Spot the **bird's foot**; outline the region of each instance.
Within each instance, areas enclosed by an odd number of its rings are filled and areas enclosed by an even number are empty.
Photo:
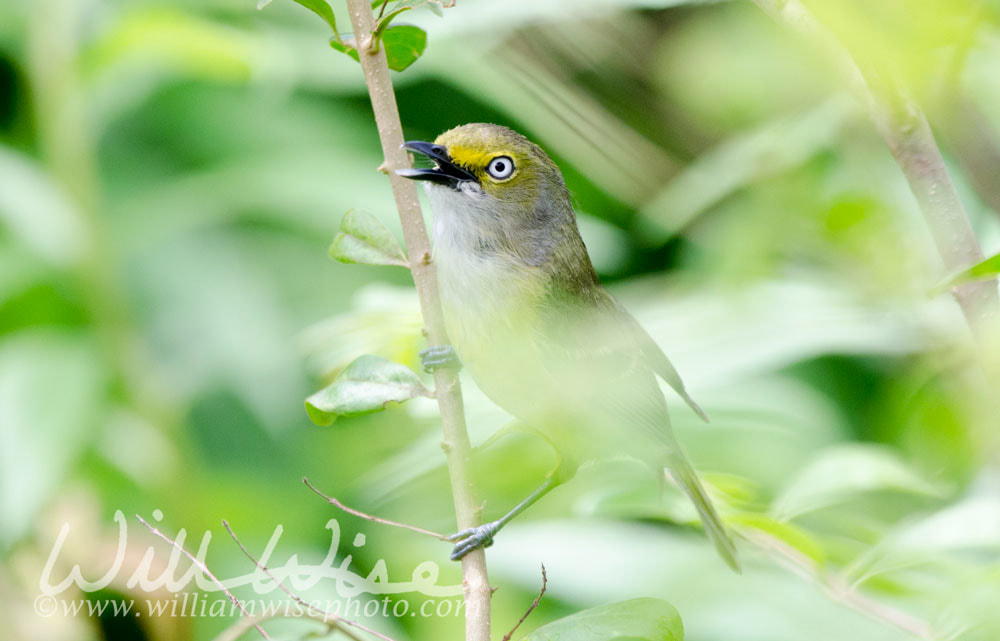
[[[450,557],[452,561],[458,561],[467,554],[475,549],[488,547],[492,545],[494,541],[494,537],[502,525],[499,520],[476,527],[460,531],[448,537],[448,540],[456,543]]]
[[[461,369],[461,363],[452,347],[448,345],[434,345],[423,350],[419,353],[424,371],[428,373],[432,373],[438,369],[444,368]]]

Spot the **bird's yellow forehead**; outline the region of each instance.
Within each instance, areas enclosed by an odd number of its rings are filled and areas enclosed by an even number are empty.
[[[509,194],[519,185],[553,176],[558,176],[558,170],[541,149],[516,132],[505,127],[486,123],[471,123],[448,130],[437,137],[435,144],[445,148],[452,162],[472,173],[479,179],[482,188],[490,195]],[[490,162],[499,157],[507,157],[512,161],[513,171],[507,178],[497,179],[490,174],[488,169]]]
[[[486,167],[492,159],[498,156],[513,156],[513,152],[494,149],[478,148],[469,146],[457,145],[447,146],[448,153],[452,161],[465,168],[476,169]]]
[[[516,165],[521,155],[518,150],[527,143],[520,135],[505,128],[492,125],[478,123],[457,127],[443,133],[435,140],[435,144],[445,147],[452,161],[457,164],[471,170],[486,168],[490,161],[499,156],[507,156],[512,158]]]

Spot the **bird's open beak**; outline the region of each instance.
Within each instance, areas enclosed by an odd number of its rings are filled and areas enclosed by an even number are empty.
[[[422,180],[444,185],[456,189],[459,183],[467,181],[479,182],[473,174],[453,163],[444,147],[427,142],[417,141],[408,141],[403,144],[403,148],[422,154],[435,162],[436,166],[432,168],[413,168],[396,170],[397,175],[416,180]]]

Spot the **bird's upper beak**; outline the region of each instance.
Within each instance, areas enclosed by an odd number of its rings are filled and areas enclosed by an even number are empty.
[[[408,141],[403,144],[403,148],[422,154],[435,162],[436,168],[412,168],[396,170],[397,175],[416,180],[422,180],[444,185],[456,189],[459,183],[467,181],[478,182],[476,176],[454,163],[443,146],[421,141]]]

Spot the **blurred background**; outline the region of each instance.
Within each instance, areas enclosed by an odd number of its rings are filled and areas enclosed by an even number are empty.
[[[594,264],[606,284],[660,342],[713,422],[704,426],[680,403],[672,403],[677,432],[741,540],[744,574],[736,577],[716,558],[686,501],[668,487],[663,501],[644,467],[626,461],[586,469],[506,529],[488,553],[498,636],[511,628],[539,590],[541,561],[548,567],[549,592],[519,634],[586,607],[639,596],[661,597],[678,607],[689,641],[1000,639],[1000,486],[996,395],[978,367],[967,327],[951,297],[934,292],[946,275],[900,169],[825,55],[747,3],[661,0],[461,0],[441,17],[421,9],[400,18],[428,30],[428,52],[395,80],[407,139],[427,139],[466,121],[488,121],[515,127],[548,150],[564,172]],[[92,580],[111,568],[119,538],[116,509],[129,519],[125,569],[100,593],[65,591],[64,600],[148,598],[126,580],[151,544],[157,550],[156,577],[170,552],[135,520],[161,511],[164,532],[187,531],[191,551],[211,532],[208,565],[223,578],[253,570],[219,524],[224,517],[258,555],[281,524],[272,562],[320,563],[330,546],[329,518],[338,518],[343,543],[338,556],[364,577],[383,558],[392,581],[407,581],[421,561],[440,563],[440,585],[460,582],[448,545],[339,514],[301,485],[301,476],[354,507],[446,533],[455,527],[434,403],[418,401],[321,429],[310,424],[301,403],[355,357],[370,352],[419,368],[420,320],[407,271],[333,263],[325,254],[344,211],[363,208],[399,232],[360,67],[328,47],[327,25],[289,0],[256,11],[253,0],[5,0],[0,6],[0,629],[11,639],[212,639],[235,621],[225,617],[38,616],[34,606],[42,570],[64,523],[72,527],[51,577],[57,582],[76,564]],[[927,113],[985,254],[1000,252],[1000,7],[994,0],[848,0],[808,3],[853,51],[901,77]],[[521,435],[475,455],[486,518],[497,518],[539,482],[554,459],[544,443]],[[375,618],[367,622],[398,640],[461,638],[461,616]],[[472,442],[479,444],[508,419],[465,381]],[[280,620],[267,625],[278,638],[304,638],[325,629],[315,622]],[[336,599],[334,586],[320,584],[307,594]],[[333,2],[345,30],[347,11]]]

